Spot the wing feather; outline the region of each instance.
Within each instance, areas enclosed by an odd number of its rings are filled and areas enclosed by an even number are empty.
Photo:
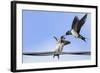
[[[71,43],[70,41],[64,41],[64,45],[67,45]]]
[[[79,33],[84,23],[86,22],[87,14],[85,14],[80,20],[77,27],[78,30],[76,31]]]
[[[79,21],[79,18],[76,16],[75,16],[72,23],[72,29],[74,29],[77,33],[78,30],[77,29]]]

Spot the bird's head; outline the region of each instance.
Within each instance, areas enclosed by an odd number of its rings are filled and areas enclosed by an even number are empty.
[[[70,35],[71,33],[72,32],[68,31],[67,30],[66,35]]]
[[[65,37],[63,36],[61,36],[61,39],[65,39]]]

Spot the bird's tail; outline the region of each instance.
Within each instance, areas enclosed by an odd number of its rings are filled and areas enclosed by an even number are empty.
[[[54,53],[53,58],[55,58],[55,54]]]
[[[56,55],[59,61],[59,54],[54,54],[53,57],[54,59]]]
[[[80,35],[79,38],[80,38],[85,42],[86,42],[86,38]]]

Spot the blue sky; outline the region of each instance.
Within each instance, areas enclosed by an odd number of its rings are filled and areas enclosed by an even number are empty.
[[[65,34],[65,32],[71,29],[72,22],[75,16],[78,16],[80,18],[84,16],[86,14],[84,13],[65,12],[61,12],[47,11],[41,11],[23,10],[23,14],[22,12],[23,18],[23,52],[33,52],[48,51],[52,51],[54,50],[56,46],[56,42],[54,38],[52,37],[55,36],[59,38],[61,35]],[[63,51],[90,51],[91,41],[91,14],[88,14],[86,23],[83,26],[80,33],[81,34],[85,37],[86,37],[87,42],[85,42],[79,39],[75,38],[72,36],[66,36],[66,40],[72,41],[70,42],[72,43],[64,47]]]

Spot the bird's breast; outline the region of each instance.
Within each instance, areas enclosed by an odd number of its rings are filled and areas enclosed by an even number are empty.
[[[64,45],[64,43],[61,43],[57,44],[55,52],[57,53],[61,53],[63,49]]]
[[[71,32],[74,37],[78,37],[78,33],[74,30],[72,28]]]

